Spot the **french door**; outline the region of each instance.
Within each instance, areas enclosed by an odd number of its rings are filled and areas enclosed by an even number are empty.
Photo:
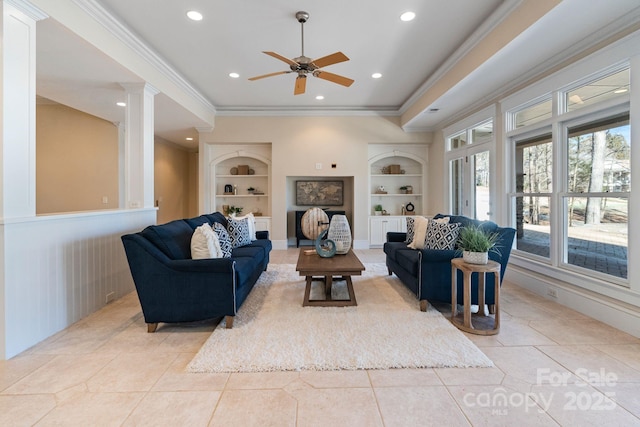
[[[462,215],[481,220],[491,220],[493,215],[492,205],[491,151],[485,147],[472,147],[450,153],[449,158],[449,202],[450,212],[455,215]]]

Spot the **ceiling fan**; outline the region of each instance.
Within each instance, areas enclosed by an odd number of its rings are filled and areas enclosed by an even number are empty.
[[[291,59],[270,51],[262,51],[266,54],[289,64],[290,70],[271,73],[250,78],[248,79],[251,81],[283,74],[293,73],[297,73],[294,90],[294,95],[304,94],[306,87],[306,79],[308,74],[335,83],[348,87],[355,81],[346,77],[324,71],[319,69],[324,67],[349,60],[349,58],[341,52],[337,52],[314,60],[304,55],[304,24],[309,18],[309,14],[301,10],[295,14],[296,19],[301,23],[302,46],[302,51],[301,56]]]

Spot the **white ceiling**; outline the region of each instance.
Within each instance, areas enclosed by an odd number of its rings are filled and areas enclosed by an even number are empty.
[[[219,115],[313,111],[318,113],[347,114],[370,112],[399,115],[443,73],[443,68],[462,46],[471,46],[471,35],[488,20],[495,21],[519,0],[352,0],[296,1],[294,6],[287,0],[237,1],[193,0],[189,1],[125,0],[95,0],[149,46],[212,104]],[[553,58],[556,62],[586,46],[598,29],[628,26],[637,23],[640,8],[637,0],[613,0],[586,3],[581,0],[565,0],[477,69],[425,108],[425,112],[409,123],[412,129],[431,128],[536,73]],[[119,82],[143,82],[140,78],[52,19],[38,22],[37,55],[37,90],[39,95],[112,121],[123,121],[124,110],[113,105],[125,95]],[[354,79],[355,83],[348,88],[310,76],[305,95],[293,96],[295,73],[249,82],[249,77],[288,69],[286,64],[262,53],[265,49],[293,59],[301,54],[300,25],[293,16],[299,10],[309,11],[310,19],[305,25],[305,55],[315,59],[341,50],[351,61],[329,66],[325,70]],[[187,136],[197,138],[196,127],[209,125],[163,94],[156,95],[156,134],[173,142],[193,147],[198,144],[185,142]],[[400,14],[407,10],[417,12],[416,20],[406,23],[399,20]],[[185,17],[191,8],[205,15],[201,22],[193,22]],[[230,79],[229,72],[239,72],[240,79]],[[428,108],[440,108],[437,114],[427,114]],[[370,78],[375,71],[384,76],[377,80]],[[324,101],[316,101],[315,95],[325,95]]]

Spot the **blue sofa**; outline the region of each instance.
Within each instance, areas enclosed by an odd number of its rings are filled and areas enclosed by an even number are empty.
[[[462,256],[461,250],[436,250],[430,249],[416,250],[408,247],[406,241],[406,233],[396,232],[389,232],[383,248],[386,255],[386,264],[390,275],[394,273],[416,296],[420,302],[421,311],[426,311],[429,301],[451,303],[451,259]],[[480,221],[461,216],[437,214],[434,219],[442,218],[446,216],[450,216],[450,223],[461,223],[462,227],[473,224],[481,226],[484,230],[490,233],[498,233],[499,237],[496,246],[497,251],[489,251],[489,258],[501,264],[501,281],[504,276],[511,250],[516,229],[505,227],[499,227],[496,223],[489,221]],[[492,312],[495,301],[494,287],[486,286],[485,300]],[[478,276],[474,273],[472,280],[472,304],[477,304],[477,298]],[[462,273],[458,270],[458,288],[457,295],[462,297]],[[487,283],[493,283],[494,273],[488,273],[487,278]]]
[[[226,227],[227,221],[220,212],[189,219],[176,220],[162,225],[152,225],[139,232],[125,235],[121,237],[149,333],[155,332],[158,323],[190,322],[226,316],[226,328],[231,328],[235,314],[252,289],[262,272],[266,270],[272,245],[267,231],[256,231],[257,239],[245,246],[233,249],[231,258],[205,259],[191,260],[191,238],[195,229],[205,222],[212,224],[217,221]]]

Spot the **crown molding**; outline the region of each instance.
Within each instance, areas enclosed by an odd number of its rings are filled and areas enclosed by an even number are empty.
[[[401,115],[397,109],[365,109],[343,108],[306,108],[302,109],[299,107],[265,107],[240,107],[220,108],[216,111],[218,116],[254,117],[259,116],[269,116],[273,117],[280,116],[303,117],[323,116],[327,117],[346,116],[356,117],[357,116],[368,117],[376,116],[395,117]]]
[[[4,2],[14,7],[32,19],[37,21],[49,18],[49,15],[44,12],[36,6],[25,0],[4,0]]]
[[[111,13],[95,0],[72,0],[77,6],[94,19],[117,38],[124,44],[138,55],[165,77],[212,113],[216,115],[216,109],[214,105],[189,83],[187,79],[171,66],[168,62],[141,40],[139,36],[134,33],[114,17]]]

